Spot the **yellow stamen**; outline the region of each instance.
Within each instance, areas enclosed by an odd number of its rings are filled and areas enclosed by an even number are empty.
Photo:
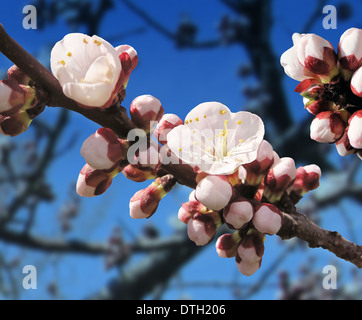
[[[88,40],[87,42],[86,38],[83,38],[83,43],[88,44]]]
[[[69,51],[67,54],[68,57],[71,57],[72,55],[71,51],[70,53]]]
[[[206,114],[205,116],[204,114],[204,118],[207,118]]]
[[[220,115],[224,115],[226,112],[226,110],[220,110],[219,114],[220,112]]]
[[[179,151],[182,151],[182,148],[179,148]]]
[[[239,143],[243,143],[244,141],[245,140],[241,139],[240,138]]]
[[[103,43],[102,42],[98,40],[95,39],[94,42],[96,44],[99,46]]]
[[[60,63],[64,66],[65,65],[65,61],[64,60],[60,60],[59,63]]]
[[[238,123],[236,124],[241,125],[242,121],[240,120],[236,122]]]
[[[196,116],[195,121],[197,121],[198,123],[199,119],[198,116],[197,118]]]
[[[187,121],[186,119],[185,124],[188,125],[189,123],[188,119]]]

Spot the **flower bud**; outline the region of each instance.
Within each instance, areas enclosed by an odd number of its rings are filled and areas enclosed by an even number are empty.
[[[304,35],[300,35],[297,46],[297,54],[299,62],[308,70],[317,76],[322,82],[327,83],[337,75],[339,71],[337,65],[337,56],[333,47],[330,42],[317,35],[313,34],[306,34]]]
[[[362,67],[360,67],[353,75],[351,81],[351,89],[353,93],[357,96],[362,98]]]
[[[232,197],[234,192],[232,187],[225,176],[208,175],[198,183],[196,188],[195,195],[196,199],[209,209],[213,210],[218,211],[224,208],[228,204]]]
[[[187,223],[187,233],[190,240],[194,242],[198,246],[203,246],[211,242],[216,233],[217,229],[221,224],[219,213],[213,211],[209,211],[205,213],[196,213],[191,217]]]
[[[314,115],[317,115],[322,112],[329,111],[334,111],[335,107],[335,105],[332,101],[324,100],[315,100],[311,99],[303,98],[303,101],[305,108],[309,112]]]
[[[362,29],[350,28],[341,35],[340,41],[338,45],[338,58],[342,69],[342,73],[344,76],[345,80],[349,80],[353,72],[357,70],[358,68],[362,66],[362,49],[361,45],[362,41]]]
[[[356,150],[351,146],[348,135],[349,127],[350,126],[347,126],[343,135],[341,139],[338,140],[335,144],[337,151],[338,152],[340,156],[345,157],[356,152]]]
[[[184,223],[187,224],[189,220],[193,217],[194,214],[199,213],[205,213],[209,210],[203,205],[199,202],[195,200],[189,200],[191,201],[182,204],[181,207],[178,212],[178,219]]]
[[[239,233],[237,232],[232,233],[234,234],[224,234],[219,237],[218,238],[215,245],[217,254],[221,257],[224,258],[228,258],[235,257],[237,252],[238,245],[241,239]]]
[[[178,126],[183,124],[183,120],[178,117],[177,115],[173,114],[164,114],[158,123],[154,131],[154,135],[157,140],[163,145],[167,144],[167,134],[174,128]]]
[[[76,186],[76,190],[79,195],[85,197],[93,197],[104,193],[110,186],[114,177],[120,172],[120,169],[118,168],[112,171],[100,170],[92,168],[89,164],[85,164],[79,174]]]
[[[265,234],[272,235],[277,233],[281,227],[282,223],[282,214],[274,205],[267,203],[260,203],[255,209],[255,213],[252,220],[255,228],[260,232]]]
[[[136,152],[136,154],[134,158],[134,165],[138,166],[143,169],[147,169],[152,170],[156,169],[156,168],[160,162],[159,146],[155,141],[151,140],[147,144],[141,146]]]
[[[340,139],[344,132],[346,125],[346,114],[341,112],[324,111],[318,114],[312,122],[310,128],[310,135],[311,139],[321,143],[333,143]]]
[[[265,236],[255,230],[251,229],[244,237],[241,241],[238,247],[237,252],[235,259],[237,264],[238,269],[243,275],[250,276],[256,272],[260,267],[262,261],[262,257],[264,253],[264,244]]]
[[[129,204],[130,212],[130,216],[135,219],[148,218],[152,216],[155,212],[161,200],[172,188],[176,182],[172,175],[166,175],[156,179],[151,185],[146,188],[135,193],[135,194],[131,199]]]
[[[28,85],[31,80],[31,78],[15,65],[14,65],[8,69],[7,75],[9,79],[13,79],[14,80],[18,83],[24,85]]]
[[[348,137],[352,147],[358,149],[362,149],[362,110],[361,110],[354,112],[349,121]]]
[[[245,181],[248,185],[257,186],[260,184],[265,175],[268,171],[274,162],[274,158],[273,149],[269,142],[265,140],[260,144],[257,154],[257,158],[253,162],[243,165],[247,173]]]
[[[296,172],[296,178],[294,182],[292,187],[293,191],[300,195],[303,195],[309,191],[316,189],[319,185],[319,180],[321,176],[321,170],[317,165],[311,164],[313,165],[308,165],[303,167],[299,167]]]
[[[279,201],[284,192],[288,187],[295,179],[296,173],[295,163],[293,159],[288,157],[284,157],[277,162],[275,162],[265,178],[264,183],[264,191],[263,196],[267,199],[272,203]]]
[[[80,151],[86,162],[92,167],[96,169],[109,169],[111,168],[126,157],[127,151],[129,145],[128,141],[118,139],[116,135],[111,129],[105,128],[100,128],[93,134],[86,139],[83,144]]]
[[[223,216],[228,226],[234,229],[240,229],[248,223],[252,219],[254,212],[254,208],[250,201],[246,199],[240,198],[228,204],[225,208],[223,212]]]
[[[115,48],[115,49],[118,54],[119,54],[119,58],[121,62],[122,68],[122,70],[119,81],[121,85],[124,89],[127,87],[130,76],[132,72],[136,67],[138,63],[138,58],[137,51],[132,47],[128,45],[121,45]]]
[[[142,168],[139,168],[131,164],[129,164],[124,168],[122,172],[123,174],[126,178],[135,182],[143,182],[147,180],[154,179],[157,177],[153,170],[146,169]]]
[[[158,122],[162,117],[164,113],[164,110],[162,106],[160,101],[156,98],[150,95],[143,95],[134,99],[131,104],[130,109],[130,114],[132,120],[138,128],[144,129],[147,133],[154,130],[151,127],[151,122]]]
[[[19,111],[9,116],[4,116],[0,115],[0,132],[1,134],[13,137],[18,135],[26,131],[32,121],[32,118],[31,118],[26,110],[19,110]]]

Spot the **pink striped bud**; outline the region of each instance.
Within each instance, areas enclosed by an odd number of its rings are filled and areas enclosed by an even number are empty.
[[[247,173],[245,181],[248,185],[257,186],[260,184],[265,175],[268,171],[274,162],[274,158],[273,149],[269,142],[265,140],[260,144],[257,154],[257,158],[253,162],[243,165]]]
[[[362,29],[350,28],[341,35],[340,41],[338,45],[338,58],[342,69],[342,73],[344,76],[345,80],[349,80],[353,72],[357,70],[358,68],[362,66],[362,45],[361,47],[362,39]]]
[[[160,101],[156,98],[150,95],[143,95],[134,99],[131,104],[130,108],[130,112],[131,118],[137,127],[143,129],[147,132],[153,131],[153,128],[151,128],[152,122],[158,122],[162,117],[164,113],[164,110],[162,106]]]
[[[120,172],[120,168],[116,168],[116,169],[112,171],[100,170],[92,168],[89,164],[85,164],[79,174],[76,186],[76,190],[79,195],[85,197],[93,197],[104,193],[110,186],[114,177]]]
[[[188,222],[193,216],[194,215],[198,213],[205,213],[209,211],[206,207],[199,202],[194,200],[195,201],[189,200],[191,201],[182,204],[181,207],[178,212],[178,219],[184,223],[187,224]]]
[[[131,73],[136,67],[138,63],[138,58],[137,51],[132,47],[128,45],[121,45],[115,48],[115,49],[119,55],[119,58],[122,65],[122,69],[119,81],[120,85],[125,89],[127,86]]]
[[[86,139],[83,144],[80,151],[86,162],[92,167],[96,169],[110,169],[123,159],[125,159],[129,145],[128,141],[124,140],[118,139],[117,135],[110,129],[106,128],[100,128],[93,134]]]
[[[143,168],[139,168],[133,165],[129,164],[124,168],[122,172],[123,174],[126,178],[135,182],[144,182],[144,181],[157,178],[156,174],[155,174],[154,170],[145,169]]]
[[[267,203],[260,203],[255,209],[255,213],[253,217],[253,224],[256,229],[260,232],[265,234],[272,235],[277,233],[281,227],[282,223],[282,213],[274,205]]]
[[[151,185],[146,188],[135,193],[135,195],[131,199],[129,204],[130,212],[130,216],[135,219],[148,218],[152,216],[156,211],[159,204],[162,199],[172,188],[175,185],[176,181],[172,175],[165,175],[165,176],[157,178]]]
[[[223,212],[223,216],[225,221],[230,228],[236,229],[240,229],[246,225],[252,218],[254,213],[254,208],[250,201],[246,199],[240,198],[228,204],[225,208]]]
[[[279,201],[281,197],[288,187],[294,180],[296,175],[296,170],[295,163],[293,159],[288,157],[280,158],[280,161],[276,162],[269,171],[264,181],[264,191],[263,196],[272,203]]]
[[[351,89],[353,93],[357,96],[362,98],[362,67],[360,67],[353,75],[351,81]]]
[[[318,188],[321,175],[321,170],[317,165],[313,164],[312,165],[308,165],[303,167],[299,167],[296,172],[296,178],[292,187],[293,191],[300,195],[303,195],[308,192],[317,188]]]
[[[177,115],[173,114],[164,114],[158,123],[154,131],[154,135],[157,140],[163,145],[167,144],[167,134],[174,128],[178,126],[183,124],[183,120],[178,117]]]
[[[348,137],[350,142],[351,146],[357,149],[362,149],[362,110],[361,110],[354,112],[349,121]]]
[[[208,175],[198,183],[196,188],[195,195],[196,199],[209,209],[213,210],[218,211],[224,208],[228,204],[232,197],[234,193],[233,188],[226,177],[222,176]]]
[[[312,122],[310,128],[310,135],[311,139],[321,143],[333,143],[340,139],[344,132],[346,126],[347,120],[347,116],[345,113],[337,111],[334,112],[330,111],[326,111],[318,114]]]
[[[238,247],[237,252],[235,259],[237,264],[238,269],[243,275],[250,276],[256,272],[260,268],[264,251],[264,244],[265,236],[255,230],[251,229],[251,230],[241,241]]]
[[[238,245],[241,239],[239,233],[237,232],[232,233],[234,234],[224,234],[219,237],[218,238],[215,245],[217,254],[221,257],[224,258],[228,258],[235,257],[237,252]]]
[[[340,156],[345,157],[356,152],[356,150],[351,146],[348,135],[349,127],[350,126],[347,126],[343,135],[341,139],[338,140],[335,144],[337,151],[338,152]]]
[[[219,213],[213,211],[209,211],[205,213],[195,213],[189,220],[187,224],[187,233],[190,240],[194,242],[198,246],[203,246],[211,242],[216,233],[217,229],[221,224],[221,220],[219,214]]]

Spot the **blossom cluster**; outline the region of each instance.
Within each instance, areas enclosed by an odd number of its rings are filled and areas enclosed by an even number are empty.
[[[296,89],[302,95],[305,108],[315,117],[310,126],[310,137],[317,142],[335,144],[338,153],[342,156],[347,156],[355,153],[362,159],[362,39],[362,29],[351,28],[344,32],[340,39],[336,52],[330,42],[315,34],[302,34],[294,33],[293,38],[293,47],[286,51],[281,57],[281,63],[287,75],[300,82]]]

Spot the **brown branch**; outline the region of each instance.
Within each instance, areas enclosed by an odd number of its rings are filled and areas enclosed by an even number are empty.
[[[316,248],[320,247],[333,253],[338,257],[354,264],[359,268],[362,268],[362,246],[359,246],[342,237],[337,231],[330,231],[323,229],[314,223],[305,216],[295,211],[292,213],[284,213],[283,218],[283,223],[281,228],[277,234],[284,240],[296,237],[307,242],[310,248]]]

